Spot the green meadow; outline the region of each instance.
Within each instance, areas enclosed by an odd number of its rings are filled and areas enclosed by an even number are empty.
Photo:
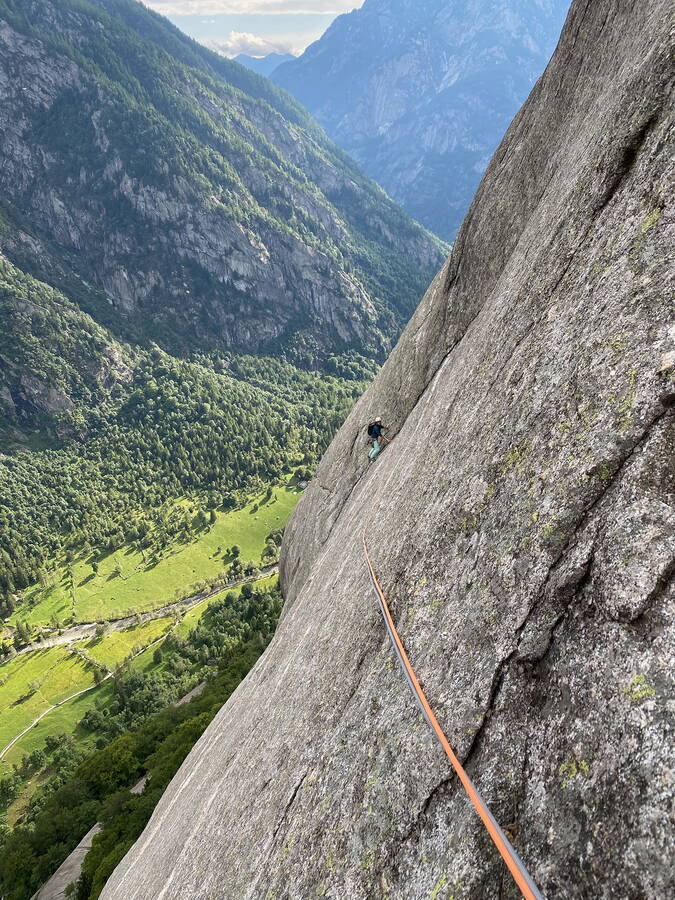
[[[68,561],[63,557],[48,573],[48,583],[27,589],[10,622],[26,621],[32,626],[49,627],[115,619],[150,612],[197,591],[193,586],[222,574],[235,558],[229,551],[234,544],[240,548],[239,557],[244,564],[250,560],[260,565],[267,534],[284,527],[300,495],[292,482],[274,487],[269,501],[262,492],[240,510],[213,513],[215,520],[193,530],[188,542],[175,541],[161,556],[149,560],[132,545],[96,560],[85,554]],[[8,774],[32,751],[43,748],[48,737],[65,733],[73,736],[81,749],[93,749],[97,736],[77,724],[96,703],[111,700],[113,689],[109,680],[96,687],[94,675],[97,666],[110,670],[131,657],[130,666],[137,671],[161,673],[165,663],[155,659],[155,649],[170,631],[184,639],[197,624],[209,604],[232,589],[226,589],[198,603],[179,618],[164,616],[117,631],[111,630],[88,640],[22,654],[0,665],[0,753],[23,729],[28,729],[0,760],[0,779]],[[6,810],[7,822],[13,823],[25,813],[27,803],[50,773],[43,770],[36,772]],[[267,588],[279,578],[274,575],[259,579],[254,587]],[[196,505],[186,499],[180,503],[191,514]],[[90,690],[68,701],[70,695],[86,689]],[[30,728],[32,722],[47,710],[46,715]]]
[[[147,650],[147,660],[142,650],[165,636],[172,627],[173,619],[165,617],[84,642],[23,654],[0,667],[0,753],[10,741],[44,711],[77,691],[95,685],[93,666],[89,666],[73,652],[73,648],[84,650],[89,657],[110,670],[134,653],[140,654],[132,665],[146,670],[152,667],[152,649]],[[24,755],[43,745],[47,736],[65,733],[73,734],[79,741],[92,738],[87,732],[77,728],[77,724],[87,710],[110,691],[110,684],[103,683],[97,689],[76,697],[51,711],[32,728],[8,751],[0,762],[0,777],[10,769],[12,763],[19,763]],[[39,689],[32,691],[39,683]]]
[[[172,630],[180,637],[186,637],[197,624],[208,605],[230,590],[240,592],[240,588],[226,589],[191,608],[176,626],[172,617],[163,617],[69,646],[51,648],[23,654],[0,666],[0,753],[10,741],[44,711],[74,693],[95,684],[93,666],[89,666],[72,651],[76,646],[102,666],[111,669],[133,654],[132,667],[145,672],[161,669],[163,664],[154,661],[154,646]],[[13,764],[19,764],[24,755],[44,746],[46,737],[63,733],[72,734],[80,745],[93,745],[95,737],[77,725],[87,710],[111,694],[111,682],[103,682],[99,687],[75,698],[52,710],[13,745],[0,762],[0,777],[8,774]],[[256,588],[267,588],[277,581],[278,575],[258,579],[252,586]],[[11,807],[15,815],[25,801],[23,792],[18,802]]]
[[[0,778],[8,774],[14,764],[20,765],[24,756],[39,748],[43,748],[48,737],[64,734],[72,735],[79,746],[85,748],[94,748],[96,737],[78,725],[85,713],[99,700],[105,700],[113,695],[110,682],[106,682],[96,688],[73,699],[51,711],[13,745],[0,762]]]
[[[100,638],[95,638],[88,642],[79,644],[90,656],[106,668],[111,669],[122,662],[129,656],[137,653],[150,644],[154,643],[168,633],[174,621],[172,617],[162,617],[136,626],[132,626],[122,631],[111,632]]]
[[[148,561],[141,552],[131,547],[119,550],[99,560],[95,572],[90,558],[81,557],[72,561],[72,586],[65,566],[59,566],[51,576],[52,583],[45,586],[36,585],[24,593],[24,599],[10,620],[10,624],[26,621],[31,625],[47,627],[55,622],[72,624],[108,620],[157,609],[174,601],[177,591],[184,593],[197,582],[220,574],[233,558],[228,551],[235,544],[240,547],[240,557],[243,562],[253,560],[259,563],[266,537],[271,531],[283,528],[300,495],[291,484],[274,487],[272,498],[265,503],[263,494],[253,499],[243,509],[215,513],[215,523],[206,525],[188,544],[177,543],[157,562]]]
[[[94,684],[94,667],[87,664],[67,647],[55,647],[18,656],[0,667],[0,753],[17,734],[30,725],[33,720],[48,708],[78,691]],[[49,714],[56,718],[63,714],[60,708]],[[1,764],[8,762],[5,756]]]

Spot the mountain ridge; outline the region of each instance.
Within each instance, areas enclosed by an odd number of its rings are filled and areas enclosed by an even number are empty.
[[[270,77],[278,66],[295,58],[293,54],[272,52],[262,57],[256,57],[243,53],[238,54],[234,59],[234,61],[266,77]]]
[[[271,78],[300,100],[339,145],[345,148],[374,179],[416,219],[448,241],[453,239],[489,160],[518,109],[546,65],[556,43],[569,4],[568,0],[502,2],[498,0],[420,0],[366,0],[362,7],[337,18],[324,36],[296,60],[281,65]]]

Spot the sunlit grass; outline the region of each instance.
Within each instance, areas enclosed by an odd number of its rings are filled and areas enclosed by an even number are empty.
[[[110,670],[123,661],[130,655],[136,653],[146,646],[156,641],[168,632],[174,621],[172,617],[163,617],[149,622],[130,627],[122,631],[111,632],[100,638],[95,638],[88,642],[79,645],[94,659]]]
[[[221,574],[233,559],[226,553],[232,545],[239,545],[242,562],[253,560],[259,564],[266,537],[272,530],[283,528],[299,496],[292,486],[276,486],[271,501],[264,503],[262,494],[240,510],[216,513],[216,523],[208,526],[188,544],[177,544],[154,566],[133,548],[121,549],[98,561],[98,573],[92,570],[91,560],[80,559],[73,561],[73,591],[67,586],[66,569],[57,568],[52,586],[37,586],[26,592],[26,602],[18,607],[10,622],[26,621],[31,625],[49,626],[54,618],[61,623],[72,618],[74,623],[102,621],[157,609],[172,602],[178,590],[184,591],[197,582]]]
[[[94,685],[94,669],[79,658],[67,647],[56,647],[21,655],[0,667],[0,752],[20,732],[44,711],[77,691]],[[52,711],[46,718],[71,718],[65,706]],[[1,765],[12,759],[10,755],[3,759]],[[43,736],[38,743],[45,741]]]

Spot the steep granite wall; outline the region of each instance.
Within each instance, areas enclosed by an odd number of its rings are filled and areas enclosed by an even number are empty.
[[[371,591],[360,545],[363,528],[414,666],[453,745],[548,898],[652,898],[673,895],[672,679],[675,543],[673,234],[672,135],[672,18],[667,0],[576,0],[557,53],[492,160],[448,263],[435,280],[387,364],[338,435],[288,527],[282,563],[287,606],[274,643],[185,761],[139,841],[117,868],[103,898],[396,898],[509,898],[517,893],[436,743],[422,722],[394,663]],[[397,438],[370,468],[365,459],[363,423],[377,412],[392,424]]]

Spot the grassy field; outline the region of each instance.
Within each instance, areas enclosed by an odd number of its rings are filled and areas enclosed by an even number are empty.
[[[22,655],[0,667],[0,751],[20,732],[45,710],[72,694],[94,684],[93,669],[72,653],[69,647],[57,647]],[[65,732],[72,734],[80,741],[91,739],[91,734],[77,729],[77,724],[87,710],[110,691],[110,685],[103,684],[97,689],[78,697],[51,711],[16,743],[0,762],[0,777],[8,772],[13,763],[19,763],[23,755],[38,747],[42,747],[47,736]],[[73,645],[84,650],[91,658],[111,669],[132,653],[153,643],[166,634],[172,626],[173,618],[165,617],[121,631],[109,633],[99,638]],[[147,664],[138,657],[138,668],[152,668],[152,648],[147,653]],[[31,683],[40,684],[40,688],[29,696]]]
[[[0,763],[0,777],[9,774],[13,764],[20,765],[24,755],[29,754],[35,749],[43,748],[47,738],[65,733],[72,735],[81,749],[90,751],[95,748],[96,736],[77,725],[88,710],[100,699],[104,702],[112,696],[112,685],[108,682],[52,711],[14,745]],[[28,781],[17,798],[6,810],[7,823],[12,826],[21,818],[31,798],[41,785],[52,777],[50,770],[41,770]]]
[[[243,509],[227,513],[216,512],[216,521],[197,533],[189,544],[176,544],[155,566],[146,564],[141,554],[129,547],[98,561],[98,573],[86,558],[72,561],[72,591],[67,581],[65,564],[58,569],[50,586],[36,586],[24,594],[27,602],[19,605],[11,622],[26,621],[33,625],[50,626],[53,620],[79,622],[102,621],[160,608],[176,599],[177,588],[185,595],[193,584],[220,575],[233,559],[228,550],[237,543],[243,563],[251,559],[259,563],[267,534],[284,526],[300,495],[292,485],[274,488],[271,500],[265,503],[262,493]],[[25,653],[0,666],[0,751],[43,712],[79,690],[94,687],[94,668],[76,655],[68,645]],[[165,663],[154,661],[154,644],[175,627],[177,634],[184,638],[197,624],[208,605],[230,589],[204,600],[187,612],[176,627],[173,618],[164,617],[73,645],[105,667],[112,668],[140,648],[148,647],[134,658],[130,665],[141,671],[159,671]],[[94,747],[96,736],[77,725],[87,711],[97,702],[112,698],[112,683],[106,682],[50,711],[21,737],[0,761],[0,777],[6,776],[25,755],[43,746],[48,736],[64,733],[71,734],[82,748]],[[36,774],[6,811],[10,825],[22,815],[45,773]],[[255,582],[255,587],[269,587],[279,576],[271,576]]]
[[[12,739],[46,709],[77,691],[94,684],[94,671],[66,647],[57,647],[22,655],[0,667],[0,751],[4,748]],[[53,711],[47,718],[57,718],[71,715],[66,710],[67,706]],[[3,768],[8,760],[7,756],[0,764]],[[31,729],[31,735],[39,729],[39,724],[36,729]],[[44,735],[38,742],[44,742]]]
[[[0,667],[0,751],[20,732],[45,710],[77,691],[94,685],[93,669],[72,653],[69,647],[57,647],[21,655]],[[98,700],[103,699],[110,686],[104,683],[97,689],[75,698],[51,711],[16,743],[0,762],[0,777],[8,772],[13,763],[19,763],[23,755],[38,747],[42,747],[47,736],[65,732],[75,735],[78,741],[92,738],[88,733],[77,729],[77,724],[87,710]],[[106,634],[102,638],[75,644],[94,659],[110,669],[121,662],[131,653],[152,643],[167,633],[173,623],[172,618],[161,618],[123,631]],[[148,650],[149,662],[152,663],[152,650]],[[31,687],[40,687],[31,694]]]
[[[93,658],[109,669],[119,664],[129,655],[156,641],[168,632],[174,621],[172,617],[163,617],[137,626],[133,626],[121,631],[113,632],[79,645]]]
[[[0,751],[43,711],[71,694],[94,684],[93,670],[88,667],[66,647],[57,647],[21,655],[0,667]],[[98,688],[78,697],[51,711],[19,740],[0,762],[0,777],[7,774],[14,763],[19,764],[24,755],[43,745],[48,736],[63,733],[73,734],[80,745],[93,744],[95,737],[77,725],[88,709],[111,694],[111,683],[103,683]],[[168,616],[117,632],[110,632],[102,637],[75,644],[99,663],[112,668],[141,647],[150,645],[169,632],[174,620]],[[175,632],[183,638],[195,627],[207,606],[229,590],[225,588],[221,593],[203,601],[191,609],[176,628]],[[145,671],[158,670],[164,664],[153,661],[154,647],[149,647],[132,661],[133,668]],[[260,579],[253,584],[253,588],[267,588],[277,580],[277,575]],[[12,814],[17,815],[25,798],[22,791],[21,799],[12,806]],[[31,683],[41,686],[29,697]]]
[[[61,623],[72,618],[73,623],[101,621],[159,608],[174,600],[177,588],[183,590],[198,581],[219,575],[232,559],[225,552],[236,543],[241,549],[240,557],[244,563],[250,559],[259,562],[267,534],[284,526],[299,496],[292,485],[275,487],[272,499],[264,504],[262,495],[254,499],[243,509],[226,513],[218,512],[215,524],[208,526],[188,544],[178,544],[154,566],[147,563],[132,547],[114,552],[98,562],[98,572],[94,573],[90,562],[82,558],[72,563],[73,589],[68,586],[65,568],[57,569],[53,583],[47,587],[36,586],[25,593],[25,602],[20,604],[10,622],[25,621],[32,625],[48,626],[55,619]]]
[[[50,779],[51,775],[48,770],[43,769],[34,775],[25,785],[19,797],[8,806],[5,814],[8,826],[12,827],[23,817],[29,806],[30,801],[37,790],[46,784]]]
[[[112,685],[108,682],[70,701],[50,712],[34,727],[29,730],[11,749],[0,762],[0,777],[7,775],[13,764],[19,765],[24,755],[38,748],[43,748],[47,737],[65,733],[72,735],[81,747],[95,747],[96,736],[77,725],[87,711],[95,705],[96,701],[105,700],[112,696]]]

